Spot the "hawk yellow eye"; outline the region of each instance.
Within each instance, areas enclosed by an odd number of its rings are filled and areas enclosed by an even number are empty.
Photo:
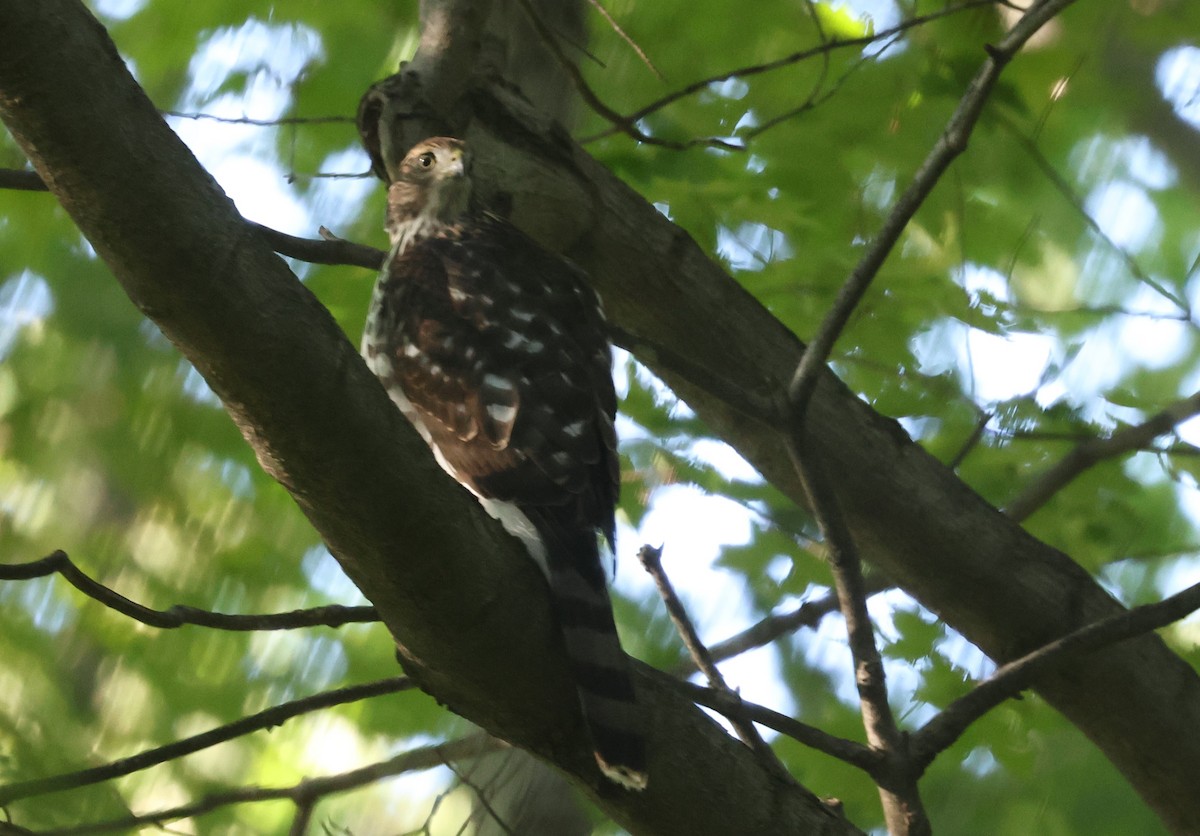
[[[430,168],[436,160],[435,155],[431,152],[425,152],[417,158],[418,165],[423,168]]]

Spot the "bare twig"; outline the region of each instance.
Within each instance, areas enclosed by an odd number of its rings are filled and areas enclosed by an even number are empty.
[[[729,687],[695,629],[663,568],[661,561],[662,549],[644,545],[638,550],[638,559],[654,580],[666,607],[669,615],[697,667],[705,676],[712,688],[720,692],[734,694],[733,690]],[[730,718],[733,726],[744,743],[754,750],[767,767],[780,776],[792,781],[790,774],[751,722]]]
[[[729,718],[731,722],[756,723],[774,730],[806,746],[873,774],[877,771],[881,761],[880,753],[860,743],[835,736],[769,708],[744,700],[736,692],[718,690],[682,680],[672,680],[671,685],[696,703],[707,707]]]
[[[38,191],[47,192],[48,188],[36,171],[16,169],[0,169],[0,189],[28,191]]]
[[[226,117],[200,112],[183,112],[166,110],[161,112],[163,116],[193,120],[200,120],[213,121],[222,123],[266,127],[342,123],[354,125],[355,121],[353,116],[286,117],[271,119],[256,119],[248,117]]]
[[[320,240],[302,238],[289,235],[254,222],[245,222],[258,232],[275,252],[310,263],[357,266],[379,271],[387,254],[380,250],[343,239],[324,237]]]
[[[1098,440],[1096,435],[1081,431],[1019,430],[1011,431],[989,430],[990,435],[1001,440],[1032,441],[1064,441],[1082,443]],[[1184,456],[1191,457],[1200,456],[1200,447],[1182,441],[1164,445],[1145,443],[1135,447],[1129,452],[1147,452],[1163,456]]]
[[[307,836],[313,813],[316,804],[319,799],[313,798],[306,798],[296,802],[296,811],[289,829],[288,836]]]
[[[972,723],[994,707],[1029,687],[1038,676],[1066,661],[1168,625],[1200,609],[1200,584],[1196,584],[1157,603],[1140,606],[1083,627],[999,668],[986,680],[947,707],[911,737],[911,750],[915,762],[920,769],[926,768],[939,753],[951,746]]]
[[[245,220],[246,224],[264,239],[267,244],[277,253],[311,263],[358,266],[379,271],[387,254],[378,249],[337,238],[309,239],[292,236],[257,223]],[[48,191],[47,186],[36,172],[16,169],[0,169],[0,189],[35,191]]]
[[[1055,187],[1097,237],[1119,257],[1135,280],[1147,286],[1176,306],[1183,313],[1182,320],[1193,324],[1191,308],[1187,298],[1173,292],[1147,274],[1131,253],[1116,242],[1106,233],[1099,223],[1087,210],[1083,200],[1066,180],[1054,167],[1033,141],[1017,128],[1009,118],[1000,112],[997,123],[1008,132],[1026,152],[1049,182]]]
[[[814,57],[825,56],[837,49],[864,47],[880,40],[888,39],[901,34],[907,30],[968,9],[997,4],[995,0],[971,0],[930,14],[917,17],[872,34],[855,38],[824,40],[817,46],[798,51],[772,61],[739,68],[697,80],[627,115],[614,114],[607,107],[596,112],[614,124],[612,128],[581,140],[584,144],[618,132],[625,132],[635,139],[678,149],[703,144],[723,146],[735,150],[743,150],[743,146],[731,144],[720,140],[704,139],[683,143],[671,143],[647,136],[635,127],[638,121],[677,101],[707,89],[711,86],[735,79],[744,79],[793,65]],[[584,99],[588,100],[587,95],[580,91]]]
[[[415,686],[407,677],[393,677],[374,682],[332,690],[277,705],[236,721],[184,739],[99,766],[73,772],[0,786],[0,805],[18,800],[91,785],[127,775],[257,731],[276,727],[295,717],[330,707],[408,690]]]
[[[1056,493],[1081,474],[1098,463],[1142,448],[1154,439],[1171,431],[1180,423],[1200,413],[1200,392],[1167,407],[1143,423],[1123,428],[1107,438],[1095,438],[1084,440],[1031,484],[1006,507],[1006,513],[1015,520],[1024,520],[1051,499]]]
[[[451,794],[457,788],[457,784],[452,784],[447,789],[437,795],[432,802],[429,812],[421,827],[400,835],[403,836],[414,836],[423,833],[429,836],[432,832],[431,828],[433,820],[442,804]]]
[[[970,452],[979,444],[985,433],[987,426],[993,416],[991,412],[981,411],[974,427],[971,433],[946,466],[952,470],[957,470]]]
[[[628,45],[651,72],[660,80],[664,80],[664,76],[653,63],[646,53],[632,37],[628,35],[607,10],[598,0],[588,0],[589,4],[599,13],[614,32]]]
[[[18,564],[0,563],[0,580],[28,580],[58,573],[85,595],[126,616],[152,627],[170,629],[193,625],[231,631],[255,631],[293,629],[321,626],[336,627],[351,623],[372,623],[380,619],[372,606],[326,606],[275,614],[238,615],[222,614],[191,607],[175,605],[165,610],[156,610],[136,603],[89,577],[73,563],[65,552],[57,550],[43,559]]]
[[[708,650],[713,660],[719,662],[771,643],[779,637],[806,627],[814,628],[825,616],[838,610],[838,600],[835,592],[818,599],[806,602],[791,612],[768,616],[745,630],[725,640],[711,646]],[[892,588],[892,584],[880,574],[865,577],[865,593],[870,596]],[[688,660],[673,670],[676,675],[685,676],[697,670],[694,660]]]
[[[512,830],[491,804],[482,788],[475,784],[466,776],[449,760],[443,760],[444,765],[452,771],[458,780],[475,794],[481,806],[503,832],[509,836],[516,836]]]
[[[603,102],[587,83],[578,67],[565,53],[554,34],[541,19],[529,0],[517,0],[524,12],[546,46],[552,53],[572,82],[581,98],[597,113],[637,139],[644,141],[653,141],[653,138],[644,134],[631,122],[625,122],[622,116]]]
[[[161,825],[165,822],[204,815],[220,808],[237,804],[284,800],[290,800],[297,804],[311,803],[314,799],[358,788],[385,778],[409,772],[422,771],[441,766],[449,760],[467,757],[507,745],[481,732],[448,743],[414,749],[387,760],[336,775],[306,780],[290,786],[275,788],[252,787],[209,795],[196,802],[167,809],[100,822],[59,829],[39,831],[39,836],[83,836],[89,834],[130,831],[142,826]]]
[[[788,441],[788,449],[808,502],[828,546],[829,560],[841,612],[846,623],[849,647],[854,663],[856,684],[860,700],[860,710],[869,745],[882,756],[882,761],[872,774],[879,788],[889,832],[896,834],[929,834],[931,828],[917,789],[917,776],[909,766],[905,744],[888,701],[885,673],[867,607],[866,587],[856,544],[835,497],[819,456],[807,441],[805,415],[801,411]]]

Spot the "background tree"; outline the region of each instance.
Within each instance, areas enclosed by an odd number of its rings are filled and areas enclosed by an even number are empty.
[[[671,519],[666,563],[702,613],[740,581],[744,623],[827,596],[827,551],[852,590],[854,545],[899,588],[873,605],[900,727],[921,728],[909,760],[885,718],[867,716],[879,757],[787,724],[773,751],[803,788],[839,799],[858,828],[883,823],[875,780],[799,741],[837,750],[881,781],[891,828],[922,827],[921,806],[941,832],[1196,832],[1200,696],[1188,623],[1136,639],[1018,675],[1001,696],[1032,683],[1038,695],[994,709],[957,738],[971,705],[936,715],[992,669],[976,649],[1005,662],[1121,610],[1097,582],[1127,605],[1181,590],[1195,572],[1193,452],[1183,421],[1195,413],[1192,277],[1196,264],[1193,97],[1198,88],[1191,5],[1160,3],[1040,3],[1027,16],[1006,4],[825,6],[707,4],[685,22],[664,3],[607,9],[658,68],[654,73],[616,29],[594,14],[577,135],[589,157],[504,89],[473,84],[472,4],[443,4],[468,16],[441,44],[424,31],[422,81],[455,94],[418,113],[464,124],[492,162],[479,173],[525,227],[587,266],[608,304],[619,340],[685,399],[686,407],[634,360],[623,361],[627,489],[627,559],[685,484],[747,509],[708,575],[701,544],[682,537],[713,505]],[[0,3],[0,112],[16,140],[3,149],[12,170],[29,158],[55,195],[3,193],[0,248],[4,309],[2,550],[9,564],[62,547],[102,585],[148,606],[256,613],[359,600],[319,540],[377,606],[416,681],[457,712],[557,763],[627,829],[647,832],[847,826],[701,717],[664,678],[642,677],[658,753],[648,794],[612,797],[590,771],[535,571],[437,470],[353,355],[377,255],[337,243],[305,247],[272,236],[321,305],[300,287],[163,126],[76,2]],[[172,741],[324,688],[392,674],[391,643],[377,625],[236,634],[189,627],[167,634],[146,628],[48,577],[3,586],[5,801],[16,824],[42,830],[161,810],[230,787],[280,787],[399,754],[384,766],[280,793],[289,803],[224,805],[192,823],[198,831],[303,832],[311,817],[358,833],[461,821],[450,795],[427,821],[437,784],[377,784],[341,800],[326,794],[392,772],[460,762],[489,745],[417,691],[350,703],[125,778],[15,802],[32,781]],[[321,223],[346,239],[380,244],[381,190],[364,180],[328,181],[316,172],[365,170],[351,114],[359,93],[417,45],[415,8],[361,1],[327,9],[110,2],[96,8],[142,87],[157,107],[243,120],[196,133],[200,120],[168,117],[229,191],[263,170],[291,177],[270,203],[235,194],[250,219],[307,236]],[[863,740],[841,627],[826,618],[815,633],[772,631],[779,619],[762,622],[771,644],[732,678],[748,694],[835,735]],[[658,600],[633,583],[621,612],[630,651],[657,668],[678,668],[683,654]],[[796,376],[801,347],[791,334],[833,336],[832,375]],[[840,330],[822,325],[848,275],[867,291]],[[763,478],[740,466],[715,437],[731,443]],[[703,637],[723,638],[710,614]],[[806,409],[805,380],[821,381]]]

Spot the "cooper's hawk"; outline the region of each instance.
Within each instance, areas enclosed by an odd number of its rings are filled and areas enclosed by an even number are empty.
[[[393,245],[374,292],[363,340],[363,354],[393,399],[429,444],[442,467],[476,496],[488,512],[521,541],[546,575],[598,764],[611,781],[640,790],[646,783],[644,743],[626,658],[617,639],[601,556],[601,535],[612,549],[619,471],[614,424],[616,400],[611,374],[611,350],[599,301],[576,266],[545,250],[502,218],[473,207],[466,147],[456,139],[436,138],[419,143],[405,157],[389,190],[387,228]]]

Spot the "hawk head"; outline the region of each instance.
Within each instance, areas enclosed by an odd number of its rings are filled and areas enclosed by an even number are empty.
[[[471,182],[467,172],[469,157],[463,141],[446,137],[436,137],[420,142],[411,149],[400,164],[397,175],[388,192],[387,230],[394,246],[427,235],[439,226],[456,222],[467,211],[471,190]]]

